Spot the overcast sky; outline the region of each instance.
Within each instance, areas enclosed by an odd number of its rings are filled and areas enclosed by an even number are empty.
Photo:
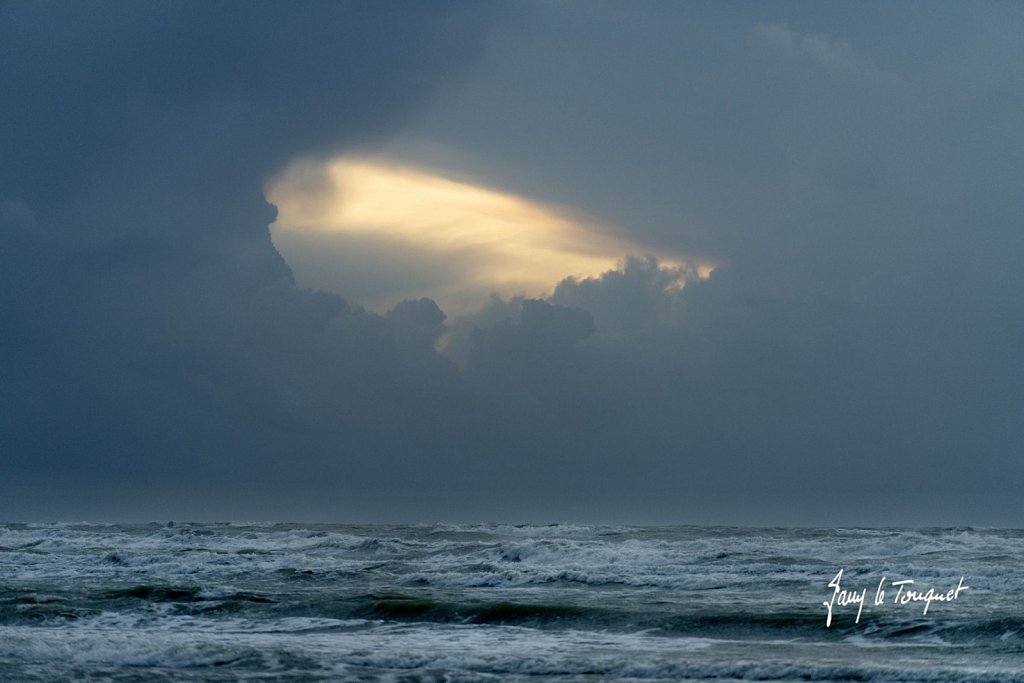
[[[1024,127],[1024,6],[1019,3],[641,2],[0,2],[0,520],[276,519],[368,522],[492,521],[851,525],[1023,525],[1018,496],[1024,481]]]

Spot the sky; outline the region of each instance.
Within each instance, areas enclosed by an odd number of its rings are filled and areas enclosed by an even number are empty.
[[[1024,483],[1024,193],[1024,6],[1014,2],[361,2],[0,2],[0,377],[0,520],[281,520],[355,522],[582,522],[659,524],[1022,526],[1018,492]]]

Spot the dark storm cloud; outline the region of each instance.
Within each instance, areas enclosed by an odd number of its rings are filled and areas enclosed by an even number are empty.
[[[733,3],[535,3],[517,21],[492,25],[483,6],[375,3],[284,6],[212,4],[6,4],[0,5],[0,87],[18,94],[0,122],[2,365],[3,513],[8,516],[208,516],[372,519],[558,519],[754,523],[1015,524],[1024,405],[1021,196],[1016,186],[1024,168],[1022,18],[1018,5],[944,6]],[[450,320],[431,300],[406,301],[377,317],[328,294],[298,291],[266,234],[272,211],[259,193],[265,178],[294,156],[372,145],[403,127],[409,136],[456,148],[474,173],[521,194],[588,211],[642,243],[719,263],[711,278],[637,257],[599,278],[563,281],[546,300],[496,298],[477,315]],[[418,109],[458,75],[462,86]]]
[[[10,97],[1,133],[5,151],[1,180],[6,194],[26,201],[42,221],[65,226],[65,238],[189,232],[201,238],[212,232],[260,232],[271,215],[261,200],[262,182],[297,152],[328,152],[337,145],[365,144],[393,127],[480,49],[481,12],[448,3],[430,8],[412,3],[298,3],[286,9],[278,3],[183,2],[173,3],[102,2],[98,3],[9,3],[3,6],[3,87]]]
[[[597,331],[577,346],[581,357],[603,356],[586,374],[593,418],[578,448],[615,467],[619,488],[647,492],[646,506],[718,514],[733,501],[738,519],[867,520],[877,523],[982,521],[1016,524],[1011,483],[1024,479],[1016,449],[1022,433],[1024,344],[1022,201],[1014,186],[1024,167],[1024,136],[1014,123],[1024,112],[1020,6],[1004,2],[973,9],[950,3],[931,13],[910,5],[722,3],[713,7],[667,3],[564,5],[536,4],[537,24],[500,31],[481,67],[453,105],[441,102],[407,134],[454,147],[478,176],[513,190],[582,207],[620,229],[627,238],[719,263],[709,281],[690,280],[683,291],[658,284],[669,277],[636,262],[603,278],[562,284],[549,301],[593,311]],[[461,357],[465,329],[495,324],[483,318],[452,322],[452,356]],[[511,302],[496,302],[481,314],[490,317]],[[536,397],[552,394],[539,375]],[[566,35],[573,35],[575,49],[564,55]]]
[[[0,8],[0,88],[7,95],[0,125],[0,161],[3,389],[4,512],[9,515],[56,509],[61,514],[146,514],[146,501],[198,516],[257,509],[241,504],[248,487],[299,490],[301,480],[322,465],[337,477],[325,455],[343,463],[369,444],[399,452],[444,403],[445,361],[420,357],[410,370],[406,346],[420,344],[425,314],[379,319],[332,296],[299,291],[266,230],[275,213],[262,197],[262,183],[292,156],[370,144],[400,123],[438,87],[471,64],[481,47],[494,11],[461,3],[362,3],[101,2],[97,3],[4,3]],[[402,418],[409,385],[437,382],[436,399],[411,419]]]

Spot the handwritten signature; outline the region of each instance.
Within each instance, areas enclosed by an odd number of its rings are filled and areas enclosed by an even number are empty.
[[[925,591],[909,587],[916,582],[912,579],[904,579],[897,581],[890,581],[888,585],[897,588],[892,604],[905,605],[911,602],[925,602],[923,614],[927,615],[931,602],[950,602],[958,599],[961,592],[970,589],[964,583],[964,579],[962,575],[957,586],[946,591],[936,591],[933,587]],[[842,568],[827,585],[834,590],[829,600],[822,603],[827,610],[826,627],[831,627],[834,606],[858,605],[855,623],[859,623],[866,599],[867,587],[860,590],[848,590],[841,586],[843,570]],[[886,576],[883,576],[877,586],[874,597],[874,605],[879,606],[885,603]]]

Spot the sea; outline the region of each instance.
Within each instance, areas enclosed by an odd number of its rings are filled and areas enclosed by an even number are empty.
[[[969,528],[885,529],[829,528],[640,527],[581,525],[378,525],[205,523],[146,524],[0,524],[0,682],[149,681],[577,682],[622,681],[854,681],[1024,682],[1024,530]]]

